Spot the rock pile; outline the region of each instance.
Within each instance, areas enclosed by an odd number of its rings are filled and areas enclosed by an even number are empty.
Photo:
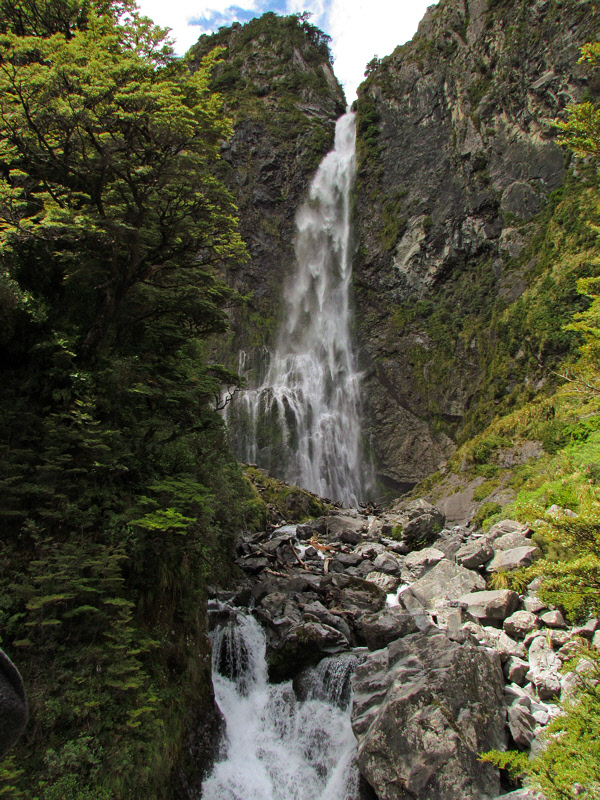
[[[542,729],[558,712],[557,700],[575,685],[576,675],[559,671],[583,638],[600,648],[600,622],[593,618],[583,627],[569,628],[559,610],[545,607],[535,595],[540,583],[534,581],[523,596],[507,589],[487,590],[486,579],[492,572],[515,570],[541,555],[526,525],[508,519],[498,523],[485,535],[464,527],[444,528],[444,515],[423,500],[416,500],[391,513],[373,517],[348,508],[298,526],[285,525],[272,531],[245,536],[239,540],[237,562],[248,578],[227,599],[235,605],[253,608],[267,635],[271,676],[275,681],[290,678],[326,655],[362,647],[362,661],[354,676],[353,727],[359,743],[358,758],[360,769],[380,800],[462,800],[492,798],[501,792],[497,770],[476,760],[479,752],[516,746],[525,750],[539,748]]]

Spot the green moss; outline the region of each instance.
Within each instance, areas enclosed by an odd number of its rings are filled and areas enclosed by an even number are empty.
[[[484,503],[477,511],[472,519],[475,529],[479,529],[489,517],[497,514],[502,511],[502,506],[496,502],[490,502],[488,503]]]
[[[497,481],[492,481],[490,480],[483,483],[475,489],[473,494],[473,498],[476,502],[480,502],[490,495],[499,485]]]

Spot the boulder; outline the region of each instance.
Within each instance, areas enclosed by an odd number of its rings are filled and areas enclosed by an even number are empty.
[[[346,650],[350,647],[348,640],[340,631],[320,622],[309,621],[295,626],[288,630],[280,646],[270,652],[268,656],[269,664],[269,675],[271,679],[277,681],[289,679],[306,666],[317,663],[326,654],[337,653]]]
[[[516,532],[524,536],[528,530],[528,526],[513,520],[508,519],[500,521],[492,526],[487,533],[487,538],[492,542],[501,537],[507,534],[515,533]]]
[[[373,563],[376,570],[391,575],[399,575],[401,571],[401,565],[397,558],[393,556],[388,552],[379,554]]]
[[[513,531],[513,532],[505,534],[494,540],[493,541],[493,548],[495,552],[513,549],[519,547],[526,547],[532,545],[531,540],[518,531]]]
[[[576,627],[573,629],[572,634],[573,636],[577,636],[591,640],[596,632],[600,627],[600,622],[597,618],[593,618],[588,620],[585,625]]]
[[[487,567],[487,572],[511,571],[528,566],[537,558],[541,555],[541,551],[536,546],[527,546],[506,550],[498,551]]]
[[[334,557],[334,561],[340,563],[344,568],[357,566],[365,559],[362,555],[358,553],[339,553]]]
[[[409,797],[415,800],[473,800],[494,796],[499,792],[498,770],[477,760],[480,751],[493,748],[505,749],[503,681],[498,655],[471,644],[459,644],[434,627],[426,631],[408,635],[373,653],[358,667],[353,678],[354,698],[352,717],[353,728],[358,740],[358,766],[380,800],[398,800]]]
[[[385,573],[373,570],[367,574],[365,580],[375,585],[388,594],[396,591],[400,583],[400,579],[396,576],[389,575]]]
[[[560,611],[556,610],[551,610],[553,611],[548,611],[540,616],[541,622],[548,627],[553,628],[561,628],[563,629],[567,627],[563,616]]]
[[[468,617],[483,625],[496,621],[502,621],[512,614],[517,608],[519,604],[519,595],[513,591],[505,589],[501,590],[493,590],[479,591],[466,594],[458,599],[466,604]]]
[[[473,591],[484,589],[485,581],[481,576],[461,566],[444,559],[417,581],[411,585],[410,591],[424,607],[433,607],[435,599],[457,599],[466,594]]]
[[[561,690],[559,671],[561,667],[561,662],[544,636],[538,636],[532,641],[529,652],[529,659],[530,669],[526,677],[532,681],[541,700],[548,699],[559,694]]]
[[[522,639],[531,631],[539,627],[540,623],[537,616],[527,611],[521,610],[514,613],[504,620],[503,628],[506,633],[511,636]]]
[[[305,604],[302,610],[305,621],[311,621],[311,618],[339,631],[349,640],[351,639],[351,632],[349,626],[343,618],[337,615],[332,614],[323,604],[318,601]]]
[[[406,582],[413,582],[417,580],[443,559],[445,558],[445,554],[441,551],[433,547],[429,547],[421,550],[414,551],[405,557],[401,575],[402,580]]]
[[[524,749],[529,748],[535,735],[535,730],[536,722],[530,710],[522,700],[517,700],[515,704],[508,709],[508,726],[515,743],[520,747]]]
[[[503,671],[506,678],[509,682],[514,683],[520,686],[525,682],[526,676],[529,669],[529,663],[523,659],[515,656],[510,656],[503,666]]]
[[[482,537],[480,538],[471,540],[464,545],[456,552],[455,557],[457,563],[469,569],[475,569],[483,565],[493,557],[494,551],[490,543],[487,538]]]
[[[397,514],[396,521],[401,528],[401,537],[403,542],[411,548],[422,547],[432,543],[439,535],[445,524],[445,517],[443,513],[423,499],[417,499],[402,505]]]
[[[393,641],[409,634],[414,633],[418,630],[414,618],[398,605],[390,608],[386,608],[375,614],[361,616],[359,623],[359,630],[367,645],[370,650],[377,650],[385,647]]]

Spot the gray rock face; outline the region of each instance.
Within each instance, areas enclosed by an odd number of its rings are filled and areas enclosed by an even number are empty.
[[[353,727],[359,742],[358,755],[359,768],[381,800],[478,800],[496,795],[499,790],[498,772],[490,766],[479,762],[476,757],[483,747],[504,747],[504,726],[503,679],[498,656],[479,647],[454,643],[442,632],[434,630],[409,635],[372,654],[358,668],[353,679],[354,694]]]
[[[590,6],[561,7],[560,20],[531,2],[522,7],[514,0],[497,5],[473,0],[443,3],[429,9],[414,40],[376,63],[359,91],[359,193],[357,201],[357,223],[361,246],[355,265],[360,332],[369,369],[365,394],[380,474],[392,484],[414,483],[447,459],[451,441],[439,432],[439,414],[444,418],[446,435],[460,429],[480,386],[484,367],[477,354],[488,329],[480,331],[481,341],[455,339],[448,349],[428,323],[427,312],[408,323],[403,314],[422,302],[436,308],[442,302],[457,303],[457,315],[478,314],[483,294],[469,293],[461,279],[475,273],[486,281],[484,304],[489,308],[498,296],[513,302],[527,285],[527,276],[502,274],[504,256],[519,254],[525,244],[514,229],[537,212],[563,180],[565,159],[547,129],[570,98],[579,99],[585,86],[582,68],[577,65],[580,45],[596,35],[597,24]],[[518,17],[524,35],[517,38],[511,26]],[[514,64],[519,63],[520,80],[514,80]]]
[[[529,747],[535,735],[534,731],[536,722],[525,700],[523,699],[518,701],[508,709],[508,722],[510,731],[517,745],[524,749]]]
[[[460,597],[460,600],[467,605],[467,612],[470,617],[481,624],[485,625],[489,622],[503,620],[512,614],[518,606],[519,602],[519,597],[517,593],[510,590],[492,590],[474,592]]]
[[[394,509],[393,514],[390,515],[392,524],[400,527],[402,542],[410,549],[422,547],[433,542],[439,535],[445,523],[445,516],[441,511],[423,499],[419,499],[404,503]]]
[[[446,599],[450,600],[461,598],[469,592],[483,589],[485,585],[484,579],[477,574],[445,559],[441,561],[421,578],[410,586],[410,592],[424,607],[433,607],[435,599]]]

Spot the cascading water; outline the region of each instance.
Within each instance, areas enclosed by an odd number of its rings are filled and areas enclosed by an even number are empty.
[[[259,386],[241,393],[232,403],[227,415],[238,457],[243,461],[256,463],[289,482],[348,505],[356,505],[364,497],[366,480],[361,448],[359,377],[351,344],[349,295],[351,275],[350,194],[355,172],[355,114],[349,113],[337,120],[334,149],[323,160],[312,182],[308,199],[297,213],[296,270],[285,290],[285,315],[276,350],[271,356],[265,378]]]
[[[349,654],[323,661],[310,677],[307,700],[297,701],[291,683],[268,685],[265,636],[254,617],[238,614],[234,621],[216,629],[211,635],[213,651],[213,681],[217,702],[226,722],[225,758],[217,763],[202,787],[202,800],[356,800],[358,793],[358,773],[354,760],[356,745],[349,719],[349,676],[357,661]]]

